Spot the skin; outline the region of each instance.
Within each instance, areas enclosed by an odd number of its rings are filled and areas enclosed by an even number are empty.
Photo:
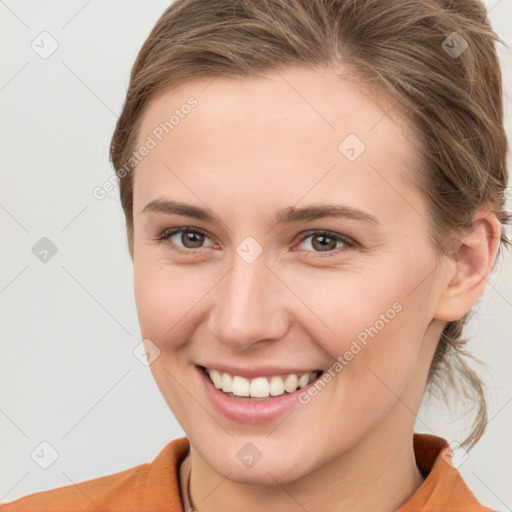
[[[428,370],[445,322],[461,318],[483,293],[498,247],[499,223],[495,216],[482,210],[475,215],[473,230],[464,234],[463,245],[454,256],[436,259],[427,224],[427,206],[424,197],[407,180],[416,154],[410,141],[411,129],[395,107],[393,119],[357,85],[338,77],[342,70],[293,68],[255,78],[212,78],[191,81],[152,99],[142,121],[138,145],[192,95],[199,103],[139,164],[134,174],[134,286],[141,331],[161,352],[150,367],[160,391],[190,440],[192,469],[190,487],[193,506],[199,511],[308,510],[395,511],[424,482],[415,462],[412,440],[415,419],[426,384]],[[224,418],[212,407],[195,372],[194,363],[221,362],[238,366],[269,365],[328,369],[349,348],[353,340],[397,302],[403,307],[308,405],[297,404],[287,417],[259,425],[247,425]],[[333,217],[274,226],[274,213],[286,207],[328,203],[348,205],[376,216],[378,223]],[[221,221],[212,223],[183,216],[142,210],[154,199],[171,199],[210,209]],[[366,150],[352,163],[338,149],[339,143],[352,132],[366,144]],[[167,228],[193,227],[207,232],[194,246],[179,234],[160,242],[154,241]],[[357,248],[327,240],[327,250],[315,243],[311,231],[329,230],[357,241]],[[264,250],[254,262],[248,263],[235,252],[238,245],[250,235]],[[263,457],[251,468],[242,465],[236,454],[249,441],[261,451]]]

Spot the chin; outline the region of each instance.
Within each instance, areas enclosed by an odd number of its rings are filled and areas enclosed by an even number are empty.
[[[270,454],[266,458],[264,453],[261,454],[261,458],[251,465],[243,462],[243,457],[238,458],[238,449],[231,455],[228,450],[224,450],[219,453],[214,453],[208,454],[207,463],[217,472],[233,482],[244,484],[265,485],[287,484],[299,479],[314,469],[304,463],[305,458],[305,454],[295,452],[291,458],[283,448],[282,453],[278,450],[269,450]]]

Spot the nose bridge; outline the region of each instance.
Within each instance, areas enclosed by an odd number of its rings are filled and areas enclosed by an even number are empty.
[[[286,328],[286,315],[284,311],[275,305],[286,302],[277,300],[275,295],[280,293],[278,288],[275,284],[276,278],[267,266],[268,262],[265,253],[261,253],[253,261],[242,251],[248,247],[240,244],[233,256],[230,270],[218,286],[214,307],[209,318],[209,327],[213,334],[226,345],[241,349],[247,348],[252,344],[263,340],[278,339],[284,335]]]

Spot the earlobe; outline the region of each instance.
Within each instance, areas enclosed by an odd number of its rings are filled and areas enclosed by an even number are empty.
[[[495,215],[484,209],[479,209],[473,217],[471,228],[463,231],[459,238],[460,246],[453,255],[452,259],[453,271],[448,275],[437,306],[436,319],[447,322],[458,320],[463,317],[477,301],[485,290],[498,250],[500,241],[500,223]]]

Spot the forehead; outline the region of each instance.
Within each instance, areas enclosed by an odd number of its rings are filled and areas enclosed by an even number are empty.
[[[401,188],[405,186],[403,175],[412,172],[411,167],[417,156],[411,142],[412,134],[411,127],[396,102],[383,96],[370,96],[361,86],[344,75],[342,70],[320,70],[293,68],[252,78],[209,77],[188,82],[164,92],[150,102],[142,119],[137,148],[150,139],[155,145],[138,164],[135,174],[135,190],[149,197],[180,175],[208,190],[237,186],[249,192],[262,193],[270,190],[291,191],[290,200],[294,202],[313,187],[320,191],[315,182],[322,178],[324,189],[332,193],[334,188],[388,187]]]

